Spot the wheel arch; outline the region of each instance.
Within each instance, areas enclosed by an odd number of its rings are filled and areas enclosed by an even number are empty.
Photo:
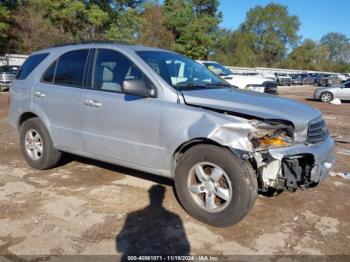
[[[26,121],[31,118],[40,118],[35,113],[31,112],[25,112],[23,113],[19,116],[19,117],[17,125],[18,130],[20,130],[20,129],[25,121]]]
[[[48,132],[54,144],[55,142],[54,138],[52,135],[50,122],[46,115],[44,113],[40,113],[40,111],[29,110],[21,113],[18,118],[17,125],[17,129],[19,133],[23,124],[23,123],[29,119],[34,118],[38,118],[41,122]]]
[[[177,162],[179,159],[186,151],[194,146],[201,144],[212,145],[216,145],[216,146],[229,149],[228,147],[224,146],[213,140],[205,137],[197,137],[199,138],[194,138],[185,142],[178,146],[172,155],[171,166],[171,174],[173,178],[175,175],[175,170],[177,163]]]

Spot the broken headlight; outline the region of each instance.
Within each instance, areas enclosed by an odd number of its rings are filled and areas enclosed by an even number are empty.
[[[293,134],[294,128],[290,125],[282,123],[276,122],[260,122],[255,125],[256,129],[254,132],[250,133],[250,138],[252,143],[255,150],[266,150],[270,148],[274,148],[283,147],[289,146],[293,144]]]

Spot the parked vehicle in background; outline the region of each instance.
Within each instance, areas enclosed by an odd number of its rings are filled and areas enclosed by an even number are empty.
[[[4,66],[0,66],[0,91],[4,91],[9,89],[11,82],[14,80],[19,67],[17,66],[10,66],[2,65]]]
[[[197,62],[203,65],[210,70],[225,80],[230,84],[241,89],[257,92],[273,94],[277,95],[278,94],[277,90],[277,86],[276,82],[270,79],[265,78],[258,75],[241,75],[233,74],[233,72],[224,66],[216,62],[212,61],[202,61],[198,60]]]
[[[277,79],[275,75],[276,74],[271,73],[263,72],[259,74],[259,75],[263,77],[271,80],[277,83]]]
[[[94,43],[72,44],[36,51],[25,61],[10,89],[10,121],[19,133],[21,151],[28,164],[33,168],[42,170],[57,166],[63,151],[175,179],[175,189],[179,200],[186,211],[199,220],[215,226],[229,226],[242,220],[253,207],[258,190],[266,191],[270,189],[295,191],[299,188],[317,185],[327,177],[334,161],[333,152],[333,141],[328,132],[327,126],[320,111],[301,103],[276,96],[244,91],[235,88],[203,66],[187,57],[168,50],[122,44]]]
[[[301,74],[302,81],[304,85],[313,85],[315,82],[315,77],[311,74]]]
[[[243,73],[238,73],[237,75],[252,76],[258,76],[258,73],[254,72],[245,72]]]
[[[277,79],[277,84],[281,86],[290,86],[292,83],[292,79],[288,74],[284,73],[275,73],[275,75]]]
[[[314,85],[318,86],[319,84],[320,79],[322,78],[322,74],[320,73],[313,73],[311,74],[314,78]]]
[[[348,79],[347,75],[343,74],[336,74],[336,76],[340,81],[342,83],[346,82]]]
[[[301,75],[299,74],[290,74],[290,76],[292,80],[292,85],[303,85],[303,79]]]
[[[324,87],[316,89],[314,93],[314,99],[319,100],[323,102],[329,102],[336,98],[340,99],[341,100],[350,100],[350,81],[348,81],[338,86],[330,87]]]
[[[332,74],[325,74],[319,79],[318,84],[320,86],[326,87],[333,86],[337,86],[341,84],[341,81],[336,75]]]

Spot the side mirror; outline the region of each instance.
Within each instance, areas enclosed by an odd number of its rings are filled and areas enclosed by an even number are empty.
[[[144,80],[125,80],[124,82],[123,80],[122,90],[125,94],[129,95],[145,97],[154,97],[155,95],[155,90],[153,89],[148,89]]]

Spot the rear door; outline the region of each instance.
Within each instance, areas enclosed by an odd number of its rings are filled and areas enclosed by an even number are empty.
[[[84,146],[82,134],[82,113],[83,107],[82,100],[84,76],[85,68],[87,64],[89,49],[82,49],[67,52],[63,54],[47,68],[40,81],[33,89],[33,93],[34,105],[47,116],[54,141],[57,146],[69,149],[75,151],[84,151]]]
[[[87,152],[120,161],[150,167],[156,169],[160,155],[165,153],[159,146],[159,127],[160,109],[161,101],[157,98],[146,98],[127,95],[122,92],[123,80],[145,80],[149,88],[155,88],[139,68],[127,57],[123,54],[117,51],[108,49],[99,49],[95,51],[94,65],[92,68],[92,73],[91,88],[86,90],[83,100],[85,107],[83,116],[84,126],[84,141]]]

